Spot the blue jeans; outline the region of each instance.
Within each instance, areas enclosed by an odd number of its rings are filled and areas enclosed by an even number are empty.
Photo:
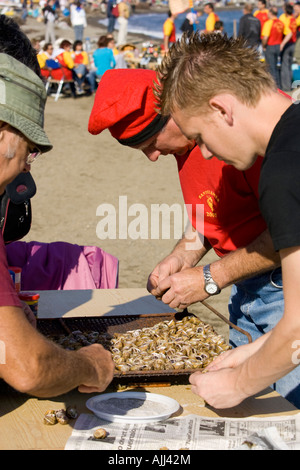
[[[294,50],[295,47],[294,44],[288,43],[284,48],[282,52],[281,61],[281,87],[283,91],[290,91],[292,87],[292,69]]]
[[[73,27],[75,36],[75,41],[78,40],[83,41],[84,27],[83,25],[76,25]]]
[[[241,282],[233,286],[229,305],[230,321],[237,326],[248,332],[254,341],[262,335],[273,329],[283,315],[284,309],[284,305],[281,267],[272,271]],[[298,408],[300,408],[300,368],[298,367],[271,386],[275,390]],[[233,348],[248,343],[247,336],[230,327],[229,341]]]
[[[280,57],[280,46],[278,45],[268,45],[266,49],[265,56],[266,61],[269,66],[269,70],[275,81],[278,88],[280,88],[281,84],[280,77],[280,72],[277,66],[279,55]]]

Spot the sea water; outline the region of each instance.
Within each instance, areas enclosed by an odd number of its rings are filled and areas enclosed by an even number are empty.
[[[168,17],[167,13],[150,13],[143,14],[134,14],[129,18],[128,27],[128,33],[135,33],[148,36],[162,40],[163,38],[163,23]],[[242,9],[237,9],[235,10],[232,9],[228,10],[216,11],[220,19],[224,24],[224,32],[231,36],[234,34],[234,23],[236,22],[238,29],[238,23],[243,13]],[[177,37],[181,37],[180,27],[187,13],[182,13],[176,18],[175,22]],[[198,18],[199,22],[196,29],[202,30],[205,29],[205,22],[208,15],[204,15]],[[99,23],[107,26],[107,19],[99,20]],[[116,21],[115,29],[118,30],[118,22]]]

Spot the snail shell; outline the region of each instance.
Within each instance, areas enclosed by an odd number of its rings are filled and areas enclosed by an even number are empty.
[[[107,431],[103,428],[99,428],[94,431],[93,436],[96,439],[103,439],[107,437]]]
[[[44,424],[47,425],[53,425],[57,423],[57,419],[56,414],[54,410],[49,410],[45,413],[44,418]]]
[[[68,424],[69,420],[64,409],[60,409],[55,412],[56,418],[59,423],[63,425]]]

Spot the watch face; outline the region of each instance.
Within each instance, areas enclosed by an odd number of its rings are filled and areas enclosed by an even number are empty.
[[[211,294],[211,295],[216,293],[218,289],[218,288],[215,284],[211,283],[207,283],[205,291],[206,289],[207,293]]]

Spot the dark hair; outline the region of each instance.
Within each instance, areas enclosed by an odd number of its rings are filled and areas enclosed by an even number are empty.
[[[46,42],[43,48],[44,51],[48,51],[46,50],[50,47],[48,46],[52,46],[52,43],[50,42],[47,43]]]
[[[285,14],[292,15],[293,13],[293,5],[292,5],[288,3],[284,5],[284,11],[287,13]]]
[[[108,43],[113,39],[111,38],[107,38],[107,36],[104,35],[100,36],[100,37],[97,43],[97,44],[99,48],[103,47],[107,47]]]
[[[18,24],[11,18],[4,15],[0,15],[0,53],[4,53],[13,57],[32,70],[41,78],[41,74],[39,64],[37,60],[37,52],[32,45],[30,40],[24,32],[22,32]]]
[[[277,7],[274,6],[269,9],[269,10],[272,15],[277,16],[278,16],[278,11]]]
[[[207,2],[209,3],[205,3],[204,6],[207,6],[213,10],[214,10],[214,6],[213,3]]]
[[[214,30],[215,28],[215,30],[219,30],[224,26],[224,22],[219,20],[220,21],[216,21],[215,24]]]
[[[68,46],[71,46],[72,44],[69,40],[65,39],[60,43],[60,48],[64,48],[63,49]]]

